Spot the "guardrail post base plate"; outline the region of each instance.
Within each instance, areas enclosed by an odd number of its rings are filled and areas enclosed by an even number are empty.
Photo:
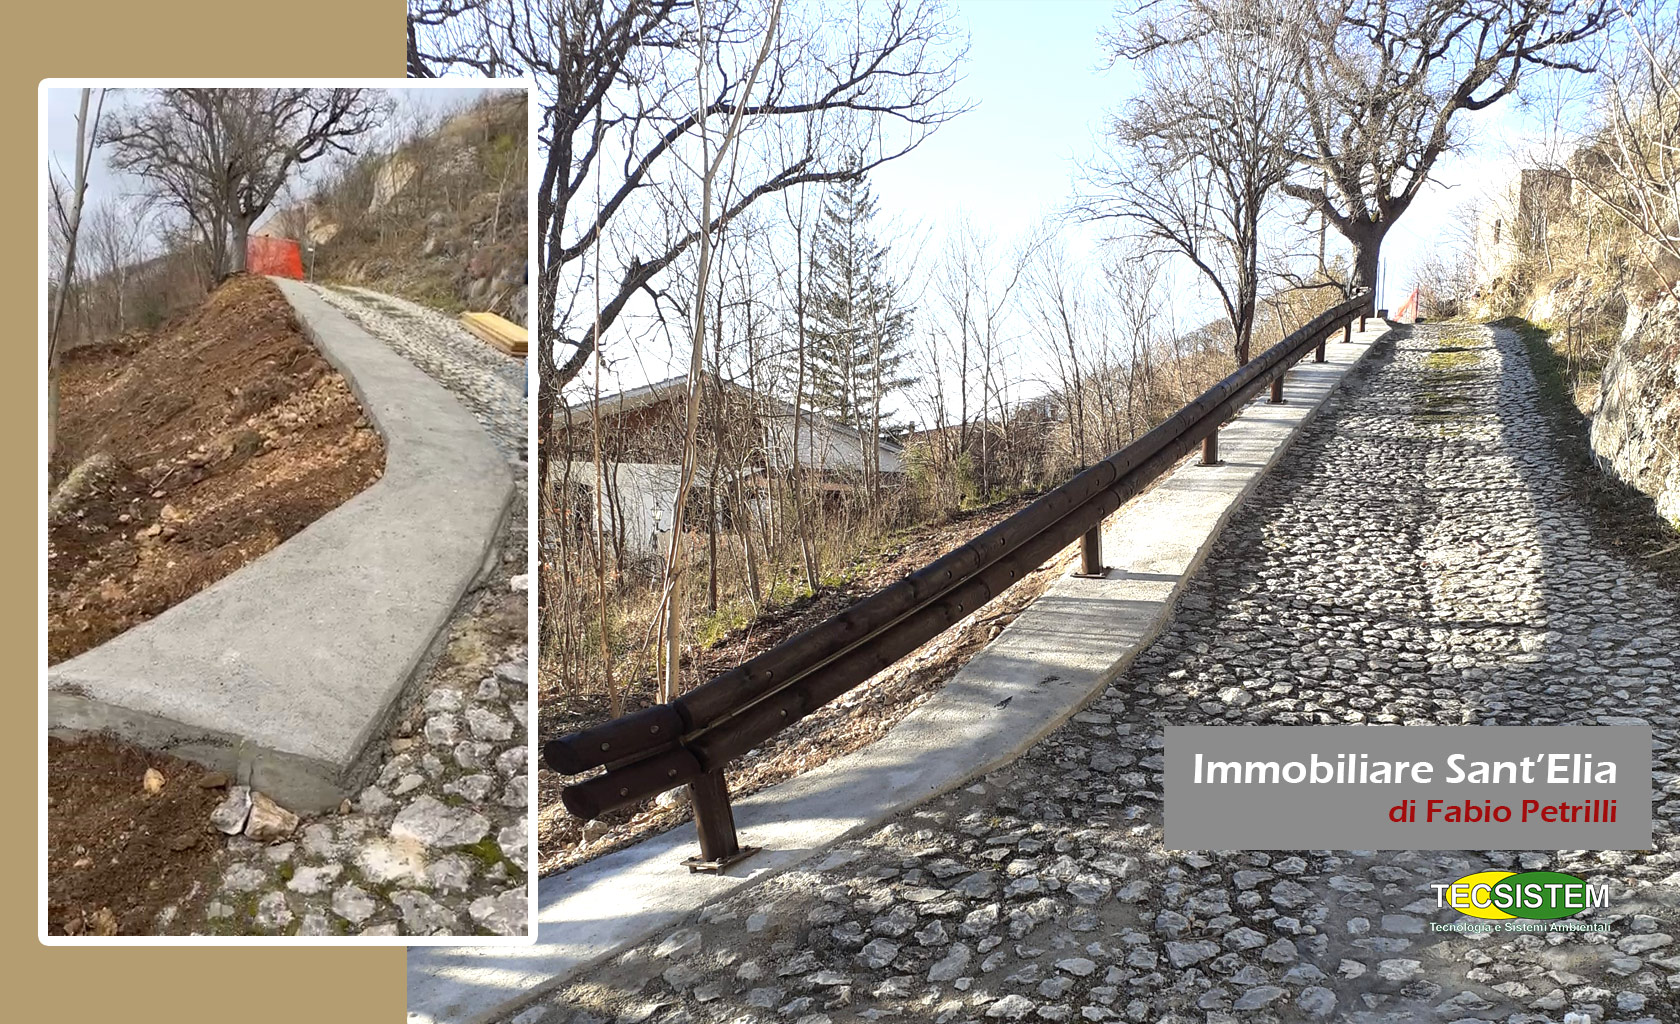
[[[760,851],[759,847],[740,847],[736,853],[728,857],[715,860],[707,860],[698,856],[686,858],[682,863],[693,873],[722,873],[730,866]]]
[[[700,849],[699,856],[685,859],[683,863],[693,872],[719,872],[757,852],[760,848],[739,846],[724,774],[721,768],[706,773],[693,780],[689,785]]]

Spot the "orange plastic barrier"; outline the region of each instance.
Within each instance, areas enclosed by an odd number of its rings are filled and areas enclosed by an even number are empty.
[[[1418,314],[1419,290],[1414,288],[1392,318],[1394,322],[1408,324],[1415,322]]]
[[[300,280],[304,279],[300,248],[296,240],[262,236],[251,236],[247,243],[247,269],[249,273],[285,277]]]

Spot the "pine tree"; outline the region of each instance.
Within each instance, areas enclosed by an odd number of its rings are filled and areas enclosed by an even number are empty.
[[[813,405],[823,413],[855,429],[865,444],[865,472],[873,491],[879,464],[879,442],[884,430],[892,429],[882,405],[890,394],[914,382],[902,369],[905,343],[911,327],[911,311],[902,304],[900,287],[888,272],[889,247],[878,242],[871,228],[877,205],[863,176],[840,181],[827,193],[813,239],[806,313],[808,318]]]

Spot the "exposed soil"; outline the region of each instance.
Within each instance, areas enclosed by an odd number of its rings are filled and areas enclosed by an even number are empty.
[[[263,554],[374,482],[383,473],[384,447],[341,377],[300,332],[289,305],[272,282],[240,274],[221,285],[197,311],[151,334],[131,334],[111,343],[80,347],[67,354],[60,373],[59,469],[69,470],[49,509],[48,626],[49,663],[60,662],[146,621]]]
[[[209,813],[223,797],[227,777],[170,756],[148,752],[98,736],[72,741],[48,740],[48,931],[54,934],[132,935],[155,934],[159,912],[204,890],[218,868],[224,838],[208,827]],[[146,792],[145,779],[148,768],[162,773],[163,785],[156,793]]]
[[[938,689],[1067,569],[1078,548],[1072,546],[964,620],[879,675],[796,723],[734,763],[726,771],[731,796],[739,798],[795,776],[877,740]],[[1016,512],[1038,496],[1034,495],[1005,501],[916,529],[900,544],[874,558],[867,569],[850,575],[846,584],[784,607],[771,610],[694,656],[701,678],[708,678],[765,651],[939,557]],[[545,875],[565,870],[668,829],[690,818],[688,803],[679,790],[652,801],[608,813],[588,824],[573,818],[560,803],[560,789],[583,776],[563,776],[539,766],[539,873]],[[554,736],[608,719],[605,696],[565,693],[549,685],[541,690],[541,736]],[[626,712],[653,704],[653,689],[649,686],[627,690]]]

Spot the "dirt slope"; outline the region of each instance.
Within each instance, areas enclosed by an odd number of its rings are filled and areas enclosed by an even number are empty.
[[[160,910],[202,890],[218,868],[224,838],[206,826],[211,811],[224,795],[225,777],[169,756],[142,751],[102,736],[71,742],[48,739],[48,927],[51,934],[153,935]],[[161,771],[161,788],[151,793],[144,785],[148,769]]]
[[[131,335],[109,344],[80,348],[67,355],[60,382],[60,467],[73,467],[50,501],[48,592],[49,662],[63,661],[147,620],[261,555],[371,484],[383,472],[384,447],[341,377],[299,331],[289,306],[270,281],[242,274],[226,281],[194,313],[149,335]]]

